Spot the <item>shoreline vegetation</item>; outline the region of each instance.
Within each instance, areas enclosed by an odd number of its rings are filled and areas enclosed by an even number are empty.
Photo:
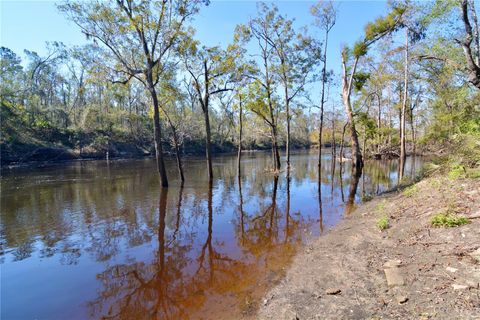
[[[82,161],[105,160],[113,161],[117,160],[138,159],[154,157],[154,152],[132,145],[125,146],[119,143],[120,147],[107,152],[103,150],[93,150],[80,152],[77,148],[77,150],[62,146],[55,146],[33,145],[13,147],[8,150],[1,149],[0,163],[2,168],[7,168],[43,164],[52,164],[67,163],[73,161]],[[235,147],[230,146],[224,147],[214,145],[212,154],[216,156],[229,155],[239,152]],[[187,148],[189,150],[182,154],[182,158],[195,157],[203,156],[203,149]],[[384,154],[375,154],[365,160],[393,159],[398,159],[399,157],[389,152]],[[319,150],[318,146],[295,145],[290,147],[292,152],[303,150],[311,150],[313,155],[314,150]],[[244,148],[240,151],[243,153],[256,152],[268,152],[270,147],[257,147],[252,149]],[[350,147],[344,145],[345,152],[341,158],[339,154],[335,156],[343,162],[351,160],[348,155]],[[174,151],[169,151],[165,153],[167,159],[172,159],[176,156]],[[428,156],[432,154],[420,154],[408,154],[408,156]],[[321,149],[332,149],[332,145],[323,145]],[[285,147],[279,147],[279,150],[285,152]]]

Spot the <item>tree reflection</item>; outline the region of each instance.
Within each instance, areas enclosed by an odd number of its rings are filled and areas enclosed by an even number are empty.
[[[188,262],[187,253],[191,246],[183,246],[170,242],[170,247],[166,247],[166,225],[165,221],[167,209],[168,188],[161,188],[159,201],[158,246],[156,257],[151,264],[143,262],[135,262],[129,265],[123,264],[112,266],[97,276],[104,285],[103,289],[98,299],[90,303],[92,317],[97,318],[102,315],[103,319],[130,319],[149,318],[176,319],[187,316],[184,304],[175,297],[182,291],[183,287],[177,285],[177,280],[182,278],[182,270]],[[171,253],[168,257],[166,252]]]
[[[323,233],[324,228],[323,223],[323,209],[322,196],[321,183],[322,182],[318,181],[318,195],[319,213],[320,232],[321,233]]]
[[[77,264],[92,279],[84,286],[90,286],[92,291],[98,290],[98,296],[88,304],[92,318],[114,318],[127,319],[150,318],[176,319],[181,318],[201,318],[213,312],[229,317],[233,305],[246,311],[252,308],[252,301],[260,301],[260,291],[282,275],[283,269],[310,232],[323,232],[324,226],[335,224],[339,216],[330,213],[345,206],[347,212],[353,208],[359,183],[357,174],[351,173],[351,164],[345,161],[337,171],[334,159],[324,159],[319,176],[315,161],[306,155],[291,157],[294,170],[286,172],[286,176],[273,176],[265,173],[264,168],[269,164],[268,155],[244,153],[242,160],[243,176],[238,173],[236,158],[220,158],[214,167],[216,180],[211,184],[204,180],[203,163],[193,161],[184,167],[191,180],[185,187],[160,189],[157,177],[153,175],[147,161],[136,162],[127,166],[112,161],[107,169],[102,163],[76,164],[64,172],[57,172],[50,185],[45,182],[45,175],[32,185],[30,176],[18,177],[2,186],[1,221],[0,227],[2,249],[0,263],[31,263],[32,259],[57,257],[61,264]],[[363,193],[382,192],[396,176],[397,163],[393,161],[374,161],[365,163],[362,179]],[[331,185],[331,199],[322,199],[322,184]],[[318,197],[318,211],[310,207],[316,208],[314,197]],[[73,296],[83,302],[84,297]],[[15,191],[18,185],[23,192]]]
[[[362,168],[358,169],[357,170],[355,166],[351,166],[351,174],[349,188],[349,193],[345,209],[346,214],[348,214],[352,212],[354,208],[355,196],[356,195],[359,181],[362,174]]]

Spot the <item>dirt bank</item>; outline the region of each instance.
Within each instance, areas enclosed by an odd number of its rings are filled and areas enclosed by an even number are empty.
[[[450,180],[444,176],[426,179],[403,191],[382,196],[360,206],[325,236],[318,239],[295,258],[283,281],[267,293],[258,314],[258,319],[480,319],[480,179]],[[448,228],[432,227],[430,219],[438,213],[447,211],[456,213],[469,218],[470,224]],[[381,232],[377,224],[379,219],[387,216],[390,228]]]

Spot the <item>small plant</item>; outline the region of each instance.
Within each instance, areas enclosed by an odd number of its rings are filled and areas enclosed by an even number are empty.
[[[412,197],[418,192],[418,188],[417,185],[413,185],[409,187],[408,187],[403,191],[403,195],[407,197]]]
[[[386,207],[386,202],[384,199],[383,201],[377,204],[376,210],[380,213],[384,212],[384,211]]]
[[[389,220],[387,216],[384,216],[377,220],[377,227],[382,231],[388,228],[389,228]]]
[[[432,226],[437,227],[455,227],[467,224],[470,222],[468,218],[456,215],[455,213],[447,212],[442,212],[437,214],[436,214],[432,217],[431,222]]]
[[[480,178],[480,167],[478,168],[471,168],[468,170],[467,171],[467,176],[468,178],[472,178],[476,179]]]
[[[457,179],[466,175],[466,169],[463,165],[457,164],[453,164],[455,165],[452,165],[449,172],[448,173],[448,177],[451,179]]]

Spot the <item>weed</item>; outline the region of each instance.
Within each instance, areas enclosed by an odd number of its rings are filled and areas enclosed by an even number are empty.
[[[448,173],[448,177],[451,179],[457,179],[466,175],[466,169],[463,165],[457,164],[455,164],[450,167],[450,171]]]
[[[466,217],[459,216],[453,213],[449,212],[442,212],[436,214],[432,217],[431,222],[432,226],[437,227],[455,227],[463,225],[470,223],[469,219]]]
[[[387,216],[384,216],[377,220],[376,224],[379,229],[383,231],[384,230],[388,228],[389,228],[389,220]]]
[[[418,192],[418,188],[417,185],[412,185],[412,186],[405,188],[404,192],[403,190],[403,195],[407,197],[412,197]]]
[[[386,206],[386,202],[384,199],[383,201],[377,204],[376,210],[380,213],[381,213],[385,210]]]

